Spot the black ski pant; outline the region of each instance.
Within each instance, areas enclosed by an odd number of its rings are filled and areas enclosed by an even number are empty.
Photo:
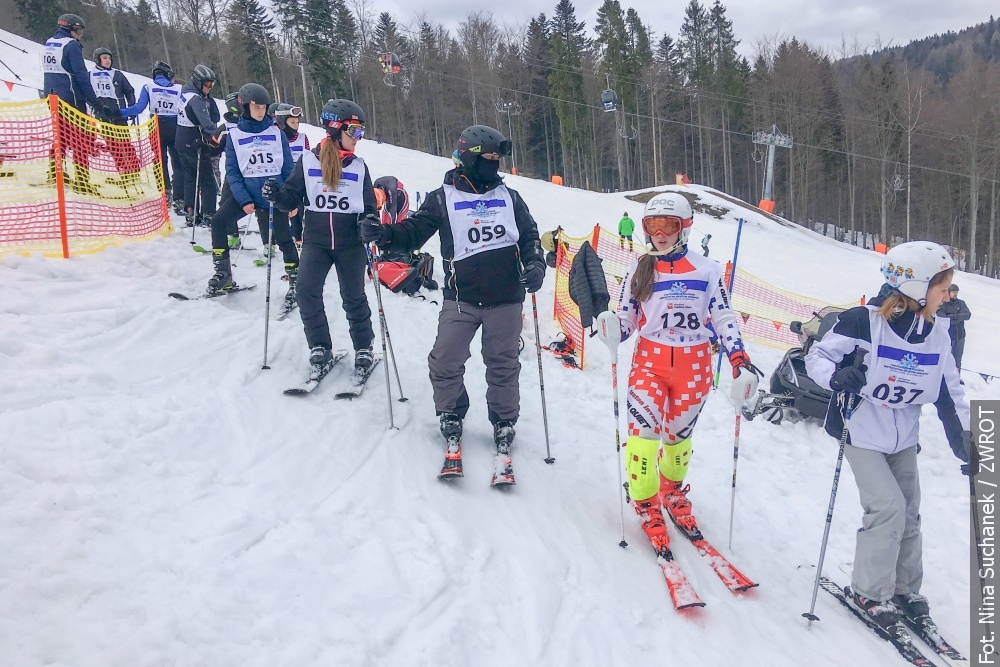
[[[302,222],[303,214],[303,208],[301,205],[295,215],[289,218],[292,237],[297,241],[301,242],[303,226]]]
[[[332,266],[336,269],[343,309],[348,320],[350,337],[355,350],[369,348],[374,338],[371,313],[364,287],[367,259],[364,247],[359,245],[342,249],[333,249],[306,241],[303,245],[296,290],[298,302],[307,342],[310,348],[320,345],[332,350],[332,341],[323,299],[324,284]]]
[[[175,146],[184,179],[184,204],[186,209],[194,211],[195,193],[200,185],[199,207],[201,215],[212,216],[216,212],[218,187],[211,159],[207,149],[202,151],[203,145],[200,128],[195,127],[178,127],[176,133]],[[195,184],[196,176],[200,183]]]
[[[228,235],[238,233],[238,221],[246,215],[243,209],[235,199],[231,196],[223,202],[218,211],[212,216],[211,225],[213,250],[223,250],[223,256],[228,256]],[[290,236],[287,213],[274,209],[274,238],[282,252],[283,258],[286,268],[299,266],[299,259],[297,249]],[[266,246],[269,239],[269,210],[256,206],[255,212],[262,241]]]
[[[165,191],[172,200],[183,199],[184,180],[179,168],[179,160],[175,144],[177,124],[175,116],[166,116],[158,115],[160,154],[161,154]],[[174,172],[172,177],[170,171],[171,165]]]
[[[952,341],[952,347],[953,355],[957,366],[961,371],[962,365],[962,359],[964,354],[965,342],[965,337]]]

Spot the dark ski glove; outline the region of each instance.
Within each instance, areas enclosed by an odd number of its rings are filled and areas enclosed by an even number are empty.
[[[961,441],[952,443],[950,442],[953,452],[958,459],[964,463],[970,463],[970,453],[972,448],[971,443],[971,431],[962,431]]]
[[[830,381],[831,389],[855,394],[859,393],[865,385],[867,368],[863,366],[859,368],[852,366],[848,366],[835,372]]]
[[[520,281],[528,293],[532,293],[536,292],[542,287],[545,271],[544,265],[537,262],[533,262],[524,268]]]
[[[272,203],[277,202],[280,188],[277,187],[276,179],[272,178],[268,178],[264,183],[262,187],[262,195],[265,200]]]
[[[392,236],[390,226],[382,224],[377,217],[371,214],[367,214],[359,220],[359,231],[362,241],[367,244],[374,243],[380,246],[389,242]]]

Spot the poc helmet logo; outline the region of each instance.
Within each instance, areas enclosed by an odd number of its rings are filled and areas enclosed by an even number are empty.
[[[669,208],[674,208],[674,204],[675,200],[673,198],[665,199],[653,199],[649,204],[653,206],[657,205],[671,207]]]

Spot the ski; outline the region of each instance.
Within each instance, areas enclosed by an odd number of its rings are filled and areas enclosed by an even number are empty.
[[[286,299],[283,303],[282,310],[276,318],[277,321],[282,321],[286,319],[296,308],[298,304],[295,300],[290,301]]]
[[[884,640],[891,644],[910,664],[920,667],[934,667],[934,663],[921,652],[913,643],[912,639],[901,622],[894,628],[894,633],[889,632],[878,625],[848,601],[849,588],[843,588],[825,576],[820,576],[820,587],[834,597],[857,618]]]
[[[253,289],[257,286],[253,283],[242,285],[234,285],[232,288],[211,293],[207,292],[198,296],[190,297],[180,293],[172,292],[167,296],[183,301],[206,299],[210,299],[228,295],[239,292]]]
[[[202,254],[211,254],[213,250],[212,248],[206,248],[199,245],[195,245],[191,248],[196,252]],[[258,249],[244,246],[242,250],[250,252],[256,251]],[[238,248],[230,248],[230,251],[238,251],[241,249],[237,247]]]
[[[931,649],[950,665],[968,665],[968,660],[956,649],[942,637],[936,624],[928,615],[920,619],[907,617],[900,608],[900,617],[907,626]],[[853,563],[842,563],[839,569],[849,576],[853,576]]]
[[[460,438],[453,438],[447,440],[446,454],[444,464],[438,476],[439,479],[447,479],[460,477],[464,476],[461,453],[461,442]]]
[[[515,480],[512,468],[511,456],[508,447],[504,452],[498,448],[494,461],[494,470],[491,482],[491,487],[502,487],[515,485]]]
[[[350,399],[357,398],[363,391],[366,383],[381,360],[381,357],[375,357],[372,364],[363,375],[359,375],[355,372],[350,379],[350,384],[347,389],[339,391],[336,395],[336,399]]]
[[[323,379],[348,353],[345,349],[334,353],[330,361],[324,366],[313,366],[309,378],[299,386],[286,389],[283,392],[284,395],[302,395],[310,393],[315,390]]]
[[[696,607],[704,607],[705,603],[700,598],[674,559],[672,552],[667,544],[657,544],[653,538],[649,538],[652,547],[657,556],[657,562],[661,569],[673,603],[677,610]]]
[[[663,507],[669,515],[673,523],[685,538],[693,544],[700,555],[708,560],[711,567],[731,592],[735,593],[744,592],[759,585],[739,571],[705,539],[699,528],[695,517],[690,514],[678,516],[674,514],[669,503],[664,502]]]

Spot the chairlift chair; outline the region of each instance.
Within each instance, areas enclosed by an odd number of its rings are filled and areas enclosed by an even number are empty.
[[[393,76],[400,73],[402,69],[402,64],[400,59],[395,53],[389,52],[385,52],[379,55],[378,60],[384,74],[383,82],[388,86],[393,87],[396,85],[391,81]]]
[[[614,90],[608,88],[602,93],[601,98],[602,106],[604,112],[613,112],[618,109],[619,103],[618,98]]]

